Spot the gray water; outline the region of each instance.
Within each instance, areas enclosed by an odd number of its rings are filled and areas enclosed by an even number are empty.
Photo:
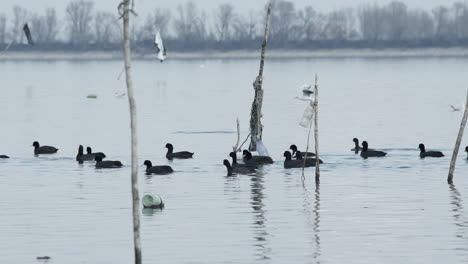
[[[142,210],[142,242],[144,263],[466,263],[468,259],[468,210],[466,213],[468,186],[466,153],[461,152],[457,165],[454,186],[447,186],[446,179],[451,153],[462,114],[450,111],[449,104],[462,105],[467,87],[468,58],[402,58],[394,59],[267,60],[264,85],[264,141],[276,163],[260,170],[256,175],[227,178],[223,161],[236,142],[235,121],[239,116],[243,141],[248,133],[249,112],[253,94],[252,84],[258,70],[258,60],[167,61],[163,64],[152,61],[135,61],[133,67],[138,111],[139,163],[149,158],[155,164],[170,164],[176,171],[173,175],[147,177],[141,165],[139,177],[140,194],[160,194],[166,202],[165,210]],[[0,154],[10,155],[12,159],[0,161],[0,263],[37,263],[36,256],[51,256],[49,263],[133,263],[130,178],[129,116],[127,99],[114,97],[115,90],[124,88],[124,79],[116,80],[123,63],[116,61],[2,61],[1,66]],[[314,187],[314,168],[307,169],[304,182],[300,170],[282,168],[282,153],[293,143],[305,149],[307,131],[298,125],[306,104],[294,98],[301,95],[300,85],[313,82],[315,72],[319,74],[320,97],[319,114],[321,156],[324,161],[320,187]],[[120,160],[126,165],[123,169],[97,170],[92,163],[78,165],[74,160],[79,143],[106,153],[109,159]],[[353,136],[368,141],[371,148],[387,150],[386,158],[364,160],[350,151]],[[195,151],[195,159],[169,162],[164,158],[166,142],[174,143],[175,149]],[[35,157],[31,145],[35,141],[61,149],[55,155]],[[426,148],[444,151],[446,157],[438,159],[419,159],[418,143],[426,143]],[[89,93],[97,93],[98,99],[86,99]]]

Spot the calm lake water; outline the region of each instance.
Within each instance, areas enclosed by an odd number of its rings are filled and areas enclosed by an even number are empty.
[[[235,121],[239,116],[243,140],[247,136],[250,108],[253,97],[252,83],[258,71],[258,60],[212,60],[168,61],[163,64],[153,61],[134,61],[133,67],[138,111],[139,163],[149,158],[155,164],[169,164],[177,171],[172,175],[147,177],[141,165],[139,177],[140,194],[160,194],[167,206],[163,211],[142,210],[142,239],[144,263],[466,263],[468,259],[468,208],[468,165],[465,152],[461,152],[457,165],[454,186],[448,186],[446,180],[451,154],[463,113],[450,111],[449,104],[461,105],[465,97],[468,81],[468,58],[400,58],[396,59],[341,59],[271,60],[266,62],[264,88],[264,141],[276,163],[260,170],[256,175],[227,178],[223,162],[236,140]],[[133,252],[131,212],[129,120],[127,99],[114,97],[115,92],[125,88],[124,78],[117,80],[123,63],[116,61],[1,61],[0,154],[10,155],[12,159],[0,161],[0,263],[43,263],[36,256],[51,256],[49,263],[133,263]],[[319,74],[320,102],[319,106],[320,146],[323,160],[321,184],[316,188],[313,169],[306,170],[306,180],[302,182],[300,169],[283,170],[283,151],[294,143],[304,150],[308,132],[298,125],[306,103],[293,98],[301,95],[300,85],[313,82],[315,72]],[[92,162],[79,166],[74,160],[79,143],[106,153],[109,159],[123,161],[124,169],[96,170]],[[364,160],[350,151],[353,136],[368,141],[371,148],[387,150],[386,158]],[[168,142],[172,142],[176,150],[190,150],[196,152],[193,160],[167,162],[163,146]],[[35,157],[31,145],[35,141],[61,149],[55,155]],[[426,143],[426,148],[444,151],[446,158],[420,160],[418,143]],[[98,99],[86,99],[89,93],[98,94]]]

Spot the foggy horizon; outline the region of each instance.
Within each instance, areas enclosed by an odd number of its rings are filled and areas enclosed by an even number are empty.
[[[377,1],[367,0],[330,0],[325,2],[318,0],[292,0],[297,9],[308,5],[312,6],[316,11],[329,12],[336,9],[352,7],[354,8],[360,5],[376,3],[383,5],[393,1],[389,0],[381,0]],[[62,1],[58,2],[54,0],[30,1],[32,0],[18,0],[4,4],[4,11],[0,12],[9,15],[12,13],[13,6],[20,6],[37,13],[43,12],[47,8],[51,7],[56,8],[59,16],[64,15],[66,6],[69,1]],[[222,0],[204,0],[203,2],[199,1],[194,1],[198,7],[210,13],[220,4],[229,3],[233,5],[238,12],[242,13],[246,13],[250,10],[258,10],[264,6],[268,1],[267,0],[254,2],[247,0],[240,0],[233,2]],[[140,16],[145,16],[156,8],[162,8],[175,10],[179,4],[184,4],[189,0],[177,0],[169,2],[146,0],[135,0],[135,9]],[[451,6],[456,1],[430,0],[423,1],[415,0],[400,1],[404,3],[410,8],[414,8],[431,9],[439,5],[447,5]],[[97,1],[91,0],[94,4],[94,9],[104,11],[117,13],[117,7],[120,1],[110,0],[101,0]]]

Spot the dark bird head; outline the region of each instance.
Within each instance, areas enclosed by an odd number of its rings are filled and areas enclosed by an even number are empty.
[[[231,157],[234,159],[238,158],[237,157],[236,153],[234,152],[230,152],[229,155]]]
[[[247,151],[245,155],[246,160],[248,160],[252,159],[252,154],[251,153]]]
[[[290,148],[293,152],[293,155],[297,150],[297,146],[293,144],[293,145],[290,146]]]
[[[39,144],[37,141],[34,141],[32,145],[33,146],[36,148],[39,148],[40,145]]]
[[[171,150],[173,150],[173,145],[171,143],[167,143],[165,146],[165,148],[167,148]]]
[[[88,145],[87,150],[87,154],[91,154],[92,152],[91,146],[90,148]]]
[[[248,152],[249,153],[251,153],[247,150],[243,150],[243,156],[246,156]]]
[[[466,146],[465,151],[466,152],[468,152],[468,146]]]
[[[291,152],[287,151],[285,151],[283,155],[286,159],[286,160],[290,160],[292,156]]]
[[[152,167],[152,162],[148,160],[145,160],[144,163],[145,167],[146,165],[147,167],[148,168]]]
[[[363,141],[362,144],[362,150],[363,152],[367,152],[368,148],[368,144],[367,141]]]
[[[224,158],[223,163],[227,168],[231,168],[231,166],[230,162],[226,159],[225,160]]]
[[[83,146],[81,145],[79,145],[78,155],[83,155]]]
[[[96,155],[98,156],[95,156],[95,160],[96,162],[100,162],[104,159],[99,155]]]
[[[359,142],[357,138],[353,138],[353,142],[356,144],[359,144]]]
[[[419,144],[419,148],[421,152],[425,152],[425,148],[424,144],[420,143],[422,144]]]

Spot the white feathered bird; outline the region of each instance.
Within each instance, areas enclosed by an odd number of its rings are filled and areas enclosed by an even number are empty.
[[[165,60],[166,56],[166,50],[163,44],[163,42],[159,30],[156,34],[155,38],[155,42],[154,43],[157,50],[157,58],[162,62]]]

